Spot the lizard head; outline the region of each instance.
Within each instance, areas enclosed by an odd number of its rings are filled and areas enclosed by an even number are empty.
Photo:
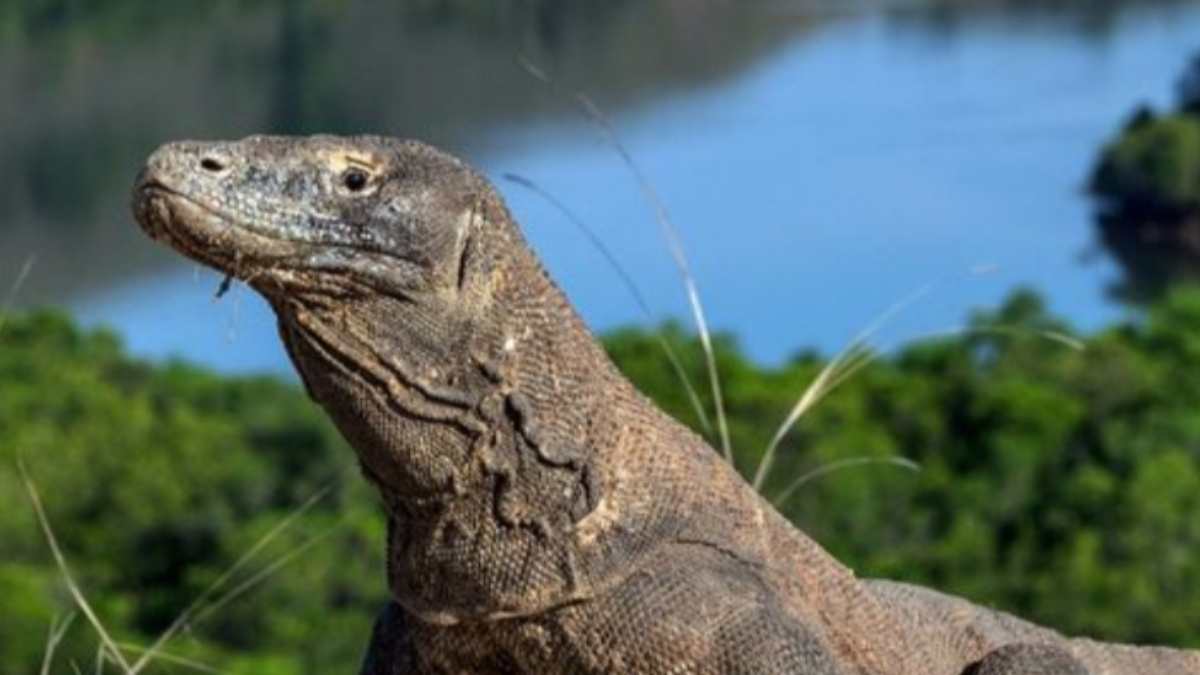
[[[247,283],[264,296],[275,310],[283,340],[312,397],[324,406],[359,453],[370,476],[389,488],[427,493],[450,489],[439,475],[461,445],[450,422],[481,395],[488,379],[471,359],[495,344],[474,349],[479,326],[495,329],[497,320],[489,315],[505,264],[503,251],[522,252],[526,248],[504,244],[521,236],[492,186],[460,160],[422,143],[381,137],[252,137],[230,142],[176,142],[162,146],[150,156],[134,187],[133,211],[146,233],[189,257]],[[416,419],[448,422],[416,431],[410,427]]]
[[[147,233],[194,259],[246,281],[269,297],[297,290],[307,292],[320,288],[352,293],[357,289],[413,297],[443,291],[463,282],[461,266],[471,211],[489,191],[480,178],[458,159],[417,142],[369,136],[348,138],[317,136],[300,138],[256,136],[233,142],[178,142],[164,145],[151,155],[136,184],[133,210]]]
[[[506,617],[568,602],[585,595],[597,578],[618,574],[626,562],[678,521],[649,497],[661,481],[630,478],[665,470],[651,450],[663,432],[649,428],[657,418],[624,380],[537,260],[492,185],[461,161],[421,143],[377,137],[252,137],[233,142],[182,142],[165,145],[151,155],[134,188],[133,211],[144,230],[180,253],[248,283],[272,304],[284,343],[306,386],[357,452],[364,472],[379,488],[392,520],[389,550],[393,594],[432,622],[457,617]],[[631,469],[620,453],[633,444],[645,450]],[[514,574],[508,561],[524,561],[525,574]]]

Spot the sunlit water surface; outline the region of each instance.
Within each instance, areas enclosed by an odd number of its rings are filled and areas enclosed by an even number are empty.
[[[1107,294],[1120,272],[1098,246],[1083,185],[1097,150],[1140,100],[1169,106],[1175,79],[1191,52],[1200,47],[1200,6],[1148,3],[1117,14],[1108,24],[1094,30],[1057,17],[986,14],[945,25],[920,16],[872,13],[829,20],[783,41],[734,74],[666,95],[633,100],[610,111],[621,136],[678,224],[713,327],[735,333],[753,358],[776,363],[804,346],[834,352],[877,314],[920,288],[929,290],[881,333],[884,347],[961,324],[972,308],[993,306],[1017,285],[1033,286],[1046,296],[1051,307],[1087,331],[1126,314]],[[575,210],[602,237],[639,284],[659,318],[688,317],[686,298],[652,212],[628,169],[592,126],[561,110],[486,126],[479,141],[460,149],[497,181],[536,248],[590,324],[599,331],[645,319],[600,254],[556,211],[537,196],[499,177],[509,171],[530,178]],[[114,326],[138,355],[181,356],[228,371],[288,371],[269,309],[245,287],[213,301],[219,278],[174,259],[150,274],[134,275],[64,299],[72,311],[89,323]]]

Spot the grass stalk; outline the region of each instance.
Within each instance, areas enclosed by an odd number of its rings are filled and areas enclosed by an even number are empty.
[[[632,277],[594,230],[558,199],[528,178],[516,174],[505,173],[504,178],[529,190],[540,196],[557,209],[573,224],[581,231],[594,248],[598,250],[608,264],[615,272],[633,298],[647,322],[653,323],[655,319],[647,301]],[[711,436],[713,432],[712,424],[676,352],[661,331],[655,331],[654,336],[665,354],[677,378],[683,386],[690,403],[706,434]]]
[[[605,140],[618,154],[627,168],[634,177],[644,197],[651,206],[682,280],[704,353],[717,421],[718,432],[722,454],[731,465],[734,461],[721,385],[710,333],[698,290],[678,230],[671,219],[663,201],[651,183],[622,142],[610,120],[588,96],[577,91],[572,98],[580,112],[600,130]],[[517,61],[532,76],[554,89],[554,82],[546,73],[521,56]]]

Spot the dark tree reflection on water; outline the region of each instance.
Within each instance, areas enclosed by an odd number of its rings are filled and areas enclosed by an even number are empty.
[[[675,2],[609,3],[574,2],[492,3],[439,2],[379,3],[307,3],[298,1],[185,3],[8,2],[0,11],[0,99],[17,103],[0,111],[0,141],[6,159],[0,167],[0,270],[15,269],[32,252],[43,261],[21,298],[28,303],[58,302],[171,262],[151,249],[128,224],[125,193],[132,173],[146,153],[161,141],[179,137],[228,137],[255,133],[374,132],[418,137],[463,151],[486,152],[489,129],[533,117],[571,113],[514,64],[516,55],[524,52],[555,71],[565,81],[580,83],[612,109],[735,73],[808,25],[804,20],[784,21],[722,3],[689,6]]]

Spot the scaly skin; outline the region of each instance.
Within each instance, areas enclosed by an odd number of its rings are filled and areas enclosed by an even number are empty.
[[[147,233],[192,258],[246,281],[272,304],[287,348],[309,391],[356,449],[365,476],[378,487],[389,516],[388,579],[393,599],[378,620],[362,673],[640,673],[985,674],[1200,672],[1200,656],[1183,652],[1127,648],[1076,641],[947,596],[888,582],[863,582],[782,518],[698,437],[657,409],[621,376],[533,255],[494,189],[463,162],[422,144],[384,137],[252,137],[236,142],[168,144],[151,155],[134,191],[134,212]]]

